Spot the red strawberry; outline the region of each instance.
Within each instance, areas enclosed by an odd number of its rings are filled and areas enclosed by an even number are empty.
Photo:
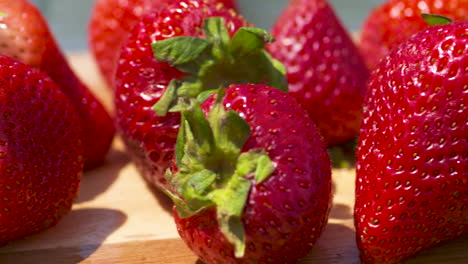
[[[421,17],[422,13],[436,14],[446,16],[455,20],[464,20],[468,19],[468,0],[448,0],[444,1],[436,0],[389,0],[373,9],[364,23],[361,35],[360,48],[369,68],[373,69],[380,60],[399,44],[403,42],[416,33],[428,27],[428,23]]]
[[[468,53],[468,21],[431,27],[415,35],[392,51],[377,67],[370,79],[369,89],[357,153],[357,176],[355,218],[357,237],[363,263],[398,263],[420,252],[457,237],[468,234],[468,109]]]
[[[343,27],[330,6],[325,0],[292,0],[273,26],[272,34],[276,39],[269,49],[274,57],[286,65],[288,72],[289,93],[299,101],[307,111],[311,119],[315,121],[326,143],[330,146],[347,142],[357,136],[362,113],[362,104],[368,76],[368,71],[354,44]]]
[[[70,99],[80,117],[80,122],[84,133],[83,140],[85,164],[85,169],[90,169],[102,164],[109,148],[114,134],[113,121],[102,105],[72,71],[49,30],[47,23],[37,8],[25,0],[8,1],[4,0],[0,2],[0,11],[6,15],[0,17],[0,23],[3,25],[0,29],[2,36],[0,40],[0,53],[17,59],[39,69],[48,75],[59,85],[61,89]]]
[[[272,86],[286,88],[286,83],[283,75],[279,74],[283,69],[261,49],[272,37],[264,31],[251,28],[238,30],[247,24],[240,16],[215,4],[200,0],[183,0],[176,2],[168,8],[160,10],[143,18],[134,29],[121,55],[116,80],[116,111],[119,129],[123,139],[137,166],[148,181],[160,186],[165,186],[164,174],[174,155],[174,149],[181,116],[177,113],[165,113],[171,106],[171,92],[180,87],[180,81],[187,80],[184,92],[177,91],[181,98],[180,102],[197,96],[205,90],[211,90],[234,83],[261,82],[268,81]],[[152,108],[157,101],[163,113],[158,116]],[[193,61],[178,59],[185,51]],[[152,42],[156,42],[155,53],[158,60],[154,57]],[[233,40],[229,38],[237,32]],[[169,61],[173,66],[163,61]],[[178,70],[175,66],[186,72]],[[207,38],[195,38],[202,36]]]
[[[172,0],[96,0],[91,16],[89,24],[89,37],[90,47],[95,57],[99,67],[109,86],[113,89],[117,62],[121,49],[131,30],[144,14],[154,9],[163,7],[172,2]],[[235,8],[235,0],[211,0],[222,3],[229,8]]]
[[[60,90],[58,86],[44,74],[32,67],[0,54],[0,188],[1,192],[0,207],[0,244],[34,234],[55,225],[70,209],[77,192],[80,181],[83,164],[83,151],[81,141],[81,132],[78,116],[68,99]]]
[[[94,55],[101,72],[105,78],[109,87],[113,88],[117,61],[122,45],[128,36],[128,34],[144,13],[155,8],[162,7],[168,0],[135,0],[131,1],[125,0],[97,0],[94,5],[88,28],[89,36],[89,42],[90,48]]]
[[[176,205],[175,218],[179,233],[190,248],[206,263],[294,263],[309,252],[319,237],[326,223],[331,203],[331,170],[330,159],[316,127],[296,100],[282,91],[263,85],[247,85],[230,85],[225,97],[209,98],[201,106],[182,112],[182,124],[177,143],[177,172],[167,176],[175,193],[171,195]]]

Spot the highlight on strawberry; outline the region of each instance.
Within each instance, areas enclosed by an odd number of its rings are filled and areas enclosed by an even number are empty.
[[[466,65],[468,61],[468,21],[460,21],[447,24],[448,20],[439,16],[430,16],[431,23],[441,21],[443,25],[434,25],[416,34],[398,46],[378,64],[370,79],[369,89],[357,152],[357,170],[355,216],[357,243],[361,253],[360,256],[363,263],[399,263],[423,251],[468,234],[468,169],[468,125],[467,121],[468,111],[468,78]]]

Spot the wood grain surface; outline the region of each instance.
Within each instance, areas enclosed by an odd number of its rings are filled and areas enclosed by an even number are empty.
[[[122,143],[117,137],[104,165],[92,171],[85,173],[79,195],[72,210],[56,227],[24,240],[15,242],[0,248],[0,264],[91,264],[152,264],[156,263],[173,264],[203,264],[191,252],[179,238],[171,214],[171,202],[158,191],[148,186],[138,174],[125,152]],[[358,252],[355,241],[355,233],[353,225],[352,210],[354,202],[354,184],[355,176],[354,169],[333,169],[334,203],[327,227],[317,244],[308,256],[303,259],[299,264],[359,264]],[[411,264],[421,264],[442,263],[451,264],[468,263],[468,238],[462,238],[437,248],[427,251],[404,263]],[[112,97],[102,81],[94,64],[88,54],[72,54],[70,59],[73,66],[85,82],[89,85],[108,108],[112,109]]]

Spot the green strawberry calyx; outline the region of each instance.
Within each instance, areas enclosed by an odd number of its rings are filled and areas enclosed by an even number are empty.
[[[163,116],[170,112],[179,112],[190,107],[194,103],[194,99],[202,100],[222,87],[226,87],[232,84],[245,84],[249,83],[260,84],[265,84],[287,92],[287,81],[285,75],[286,71],[284,66],[264,50],[265,45],[274,41],[273,37],[269,32],[262,29],[250,27],[243,27],[238,30],[231,39],[227,28],[222,17],[211,17],[204,20],[203,26],[204,38],[185,36],[171,38],[153,43],[152,46],[155,57],[159,62],[166,62],[187,74],[184,78],[172,80],[160,100],[154,105],[154,109],[158,115]]]
[[[440,15],[423,13],[421,15],[426,22],[431,26],[438,25],[444,25],[449,24],[453,22],[453,20],[447,17]]]
[[[245,234],[241,218],[252,184],[264,182],[275,169],[274,164],[264,150],[255,149],[242,153],[242,149],[251,132],[248,124],[238,113],[232,110],[226,110],[222,104],[224,89],[220,89],[215,103],[206,118],[199,104],[195,104],[191,108],[181,111],[182,119],[176,146],[176,160],[178,171],[173,174],[169,169],[166,173],[166,178],[174,193],[166,189],[165,191],[174,202],[178,213],[181,218],[191,217],[205,209],[215,207],[220,230],[235,247],[235,256],[239,258],[243,256],[245,251]]]

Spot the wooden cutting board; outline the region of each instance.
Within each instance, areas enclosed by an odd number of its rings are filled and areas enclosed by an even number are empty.
[[[100,264],[201,264],[197,257],[193,255],[178,236],[171,214],[171,202],[158,191],[146,185],[125,153],[121,142],[117,137],[105,164],[98,169],[85,173],[79,196],[72,210],[56,227],[24,240],[15,242],[0,248],[0,264],[70,264],[74,263],[87,264],[93,263]],[[352,264],[359,263],[352,217],[354,200],[354,184],[355,176],[354,169],[333,169],[334,201],[328,225],[312,252],[299,264]],[[451,264],[468,263],[468,238],[463,238],[426,252],[405,263],[416,264],[446,263]],[[82,78],[95,92],[100,99],[111,109],[111,97],[88,53],[70,55],[71,63]]]

